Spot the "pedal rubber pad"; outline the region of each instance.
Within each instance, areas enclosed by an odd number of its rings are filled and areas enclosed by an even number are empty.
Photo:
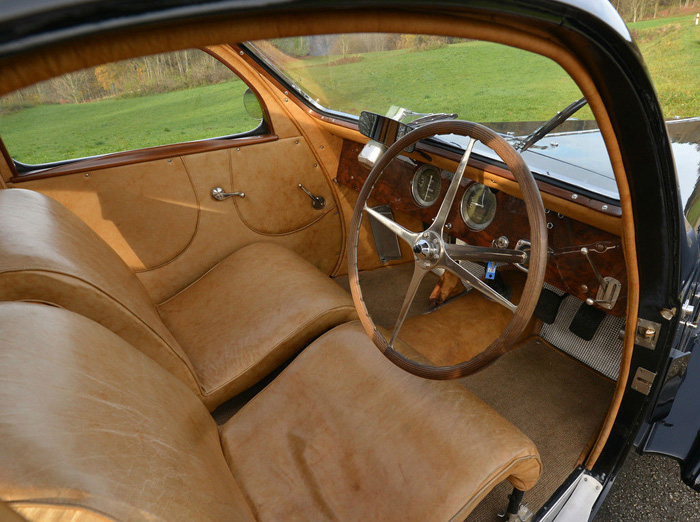
[[[550,325],[554,323],[561,303],[566,294],[561,296],[550,290],[543,288],[540,295],[534,314],[537,318]]]
[[[582,303],[574,317],[569,327],[570,331],[579,337],[587,341],[593,340],[592,339],[606,315],[602,310],[586,304]]]

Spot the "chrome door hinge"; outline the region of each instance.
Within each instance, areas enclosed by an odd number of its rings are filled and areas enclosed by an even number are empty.
[[[637,327],[635,331],[635,344],[654,350],[656,346],[662,324],[640,318],[637,320]]]
[[[698,329],[698,324],[692,320],[695,319],[695,306],[690,304],[690,300],[686,300],[681,309],[681,315],[679,323],[684,326],[694,329]]]
[[[631,385],[631,388],[643,394],[644,395],[648,395],[651,389],[654,380],[657,374],[641,367],[638,367]]]

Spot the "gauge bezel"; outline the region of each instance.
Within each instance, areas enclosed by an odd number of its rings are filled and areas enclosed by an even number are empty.
[[[414,202],[422,208],[427,208],[435,204],[438,200],[442,191],[442,170],[432,165],[425,164],[416,170],[411,180],[411,192]],[[416,182],[419,176],[429,170],[432,170],[436,172],[440,181],[440,187],[434,200],[429,202],[420,196],[417,192],[417,187]]]
[[[465,191],[460,201],[460,215],[467,226],[474,231],[481,231],[488,227],[492,223],[495,218],[498,207],[497,206],[497,201],[496,194],[487,186],[476,182],[469,185]],[[469,217],[468,212],[465,216],[465,200],[468,199],[472,192],[480,186],[483,186],[493,197],[493,214],[490,219],[483,223],[482,224],[476,223]]]

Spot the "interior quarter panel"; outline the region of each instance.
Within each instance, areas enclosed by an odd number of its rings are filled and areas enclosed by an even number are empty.
[[[196,232],[199,218],[199,204],[193,183],[181,156],[149,162],[23,182],[18,187],[38,191],[56,200],[74,212],[114,249],[133,271],[149,270],[167,263],[177,257],[188,247]]]
[[[56,199],[81,217],[124,259],[145,285],[154,302],[161,302],[178,292],[234,251],[255,242],[271,241],[291,248],[329,276],[334,271],[341,256],[343,237],[341,219],[327,180],[314,167],[314,158],[306,141],[298,137],[261,143],[108,168],[91,172],[65,175],[22,182],[21,187],[41,192]],[[239,214],[233,197],[223,201],[211,199],[211,188],[221,187],[228,192],[239,189],[235,174],[240,163],[231,159],[239,155],[244,158],[246,198],[258,198],[266,189],[274,192],[280,189],[270,185],[281,176],[294,184],[279,198],[258,203]],[[326,198],[326,207],[320,211],[314,210],[308,197],[296,186],[300,181]],[[298,212],[306,217],[289,227],[290,213]],[[271,168],[271,158],[297,158]],[[274,216],[274,210],[280,211],[282,216]],[[291,197],[295,197],[293,206],[288,202]],[[263,153],[256,150],[261,146],[265,147]]]
[[[346,236],[357,197],[356,193],[348,190],[337,182],[337,173],[339,169],[344,140],[338,135],[339,127],[335,125],[326,126],[323,121],[318,119],[317,114],[307,110],[294,96],[290,96],[283,86],[265,72],[244,52],[237,46],[223,45],[207,48],[238,74],[246,77],[259,95],[268,109],[276,133],[280,134],[281,122],[286,126],[294,125],[296,129],[294,136],[300,135],[306,140],[319,168],[329,182],[331,190],[337,204],[337,209],[341,217],[342,237],[337,264],[331,275],[336,276],[347,274]],[[363,255],[359,260],[360,268],[365,271],[383,266],[378,255],[369,223],[365,219],[360,234]],[[402,259],[388,262],[389,265],[410,261],[414,258],[411,250],[405,244],[400,244]],[[406,214],[397,215],[394,217],[405,226],[415,225],[416,221]],[[359,138],[364,139],[357,131]]]
[[[55,177],[40,172],[42,179],[22,180],[21,187],[44,192],[43,187],[51,187],[50,195],[68,193],[73,197],[55,197],[89,223],[128,263],[145,285],[154,302],[161,302],[175,294],[239,248],[258,241],[271,241],[291,248],[329,276],[337,271],[345,250],[344,225],[338,203],[337,185],[331,181],[336,170],[342,140],[335,138],[301,111],[291,112],[284,95],[252,69],[230,45],[207,47],[208,52],[216,57],[246,81],[259,97],[269,119],[268,124],[274,132],[273,140],[253,138],[242,140],[208,140],[198,143],[204,151],[190,150],[186,143],[143,150],[147,153],[158,151],[160,161],[149,161],[150,154],[133,151],[116,155],[116,166],[102,165],[112,157],[96,158],[99,177],[117,193],[125,192],[123,172],[139,173],[143,181],[128,180],[130,199],[122,197],[116,202],[98,200],[85,189],[79,193],[65,188],[68,180],[80,185],[95,177],[94,172],[85,170],[81,161],[61,167]],[[153,210],[142,196],[165,184],[165,191],[160,196],[194,217],[186,228],[173,215]],[[189,200],[162,195],[183,190],[181,180],[160,176],[151,168],[162,164],[166,166],[179,165],[183,176],[188,177]],[[134,224],[129,237],[102,215],[101,206],[118,207],[124,219]],[[242,191],[247,197],[216,201],[211,198],[211,189],[220,186],[227,192]],[[299,183],[327,201],[322,210],[313,209],[310,198],[298,187]],[[128,164],[118,164],[121,156],[134,157]],[[139,256],[135,245],[149,253]],[[142,198],[143,211],[133,202]],[[351,215],[352,208],[341,213]]]

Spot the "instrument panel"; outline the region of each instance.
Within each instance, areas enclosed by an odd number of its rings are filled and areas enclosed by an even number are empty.
[[[559,289],[595,305],[616,316],[624,316],[626,312],[626,293],[627,285],[624,259],[620,237],[550,210],[545,209],[550,253],[545,276],[546,282]],[[508,245],[514,249],[518,241],[529,241],[529,226],[524,202],[518,198],[465,177],[459,189],[445,226],[447,234],[477,246]],[[410,160],[397,159],[386,168],[373,190],[372,198],[382,204],[387,204],[396,212],[402,212],[418,218],[427,226],[435,216],[452,178],[452,172]],[[338,182],[356,191],[360,191],[369,172],[356,161],[362,145],[345,139],[337,177]],[[619,297],[612,308],[598,305],[602,279],[620,282]]]
[[[422,207],[430,207],[437,201],[441,193],[442,181],[442,177],[440,169],[430,165],[423,165],[416,170],[411,180],[411,193],[416,204]]]
[[[460,213],[466,225],[471,229],[475,231],[479,231],[483,230],[491,224],[495,217],[497,209],[497,198],[495,193],[485,185],[476,182],[469,185],[465,191],[460,201]]]

